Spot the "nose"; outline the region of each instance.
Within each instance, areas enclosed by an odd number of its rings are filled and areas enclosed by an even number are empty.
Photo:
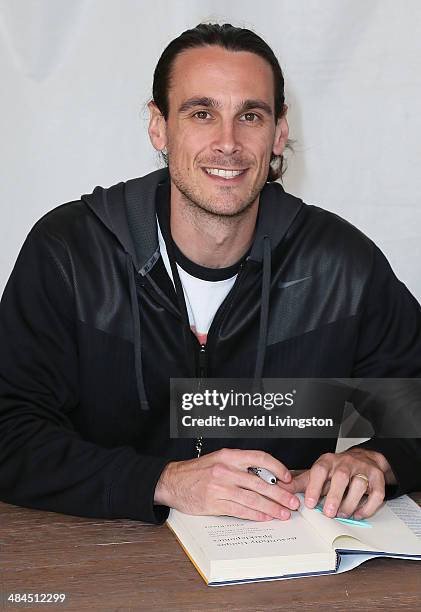
[[[239,141],[238,132],[233,121],[229,120],[222,121],[215,127],[215,136],[212,145],[212,150],[217,153],[221,153],[225,155],[231,155],[240,151],[241,149],[241,145]]]

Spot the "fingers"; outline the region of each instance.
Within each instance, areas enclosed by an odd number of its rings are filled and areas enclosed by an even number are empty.
[[[292,482],[288,484],[282,483],[282,488],[292,493],[304,493],[306,490],[309,482],[310,476],[310,470],[303,470],[298,474],[294,474]],[[322,496],[326,495],[329,490],[330,486],[330,481],[329,479],[324,482],[321,494]]]
[[[277,503],[253,491],[248,490],[235,487],[227,487],[225,490],[225,497],[219,500],[219,504],[226,514],[228,509],[230,515],[233,509],[233,504],[238,505],[261,514],[282,520],[286,520],[290,518],[290,514],[289,510],[281,506]],[[265,519],[252,519],[255,520],[267,520]]]
[[[326,453],[312,467],[309,472],[308,481],[305,491],[305,503],[307,507],[314,508],[325,493],[327,495],[322,509],[325,515],[331,517],[347,517],[353,514],[356,519],[369,517],[378,509],[384,500],[385,490],[385,479],[382,470],[373,462],[369,460],[360,460],[349,454],[342,454]],[[363,506],[359,507],[362,498],[368,491],[368,497]],[[365,479],[358,476],[359,473],[367,476],[369,483],[369,489]],[[295,486],[304,485],[303,481]]]
[[[273,520],[273,517],[262,512],[249,508],[231,500],[222,500],[213,513],[220,516],[223,515],[230,516],[255,521],[264,521]]]
[[[344,467],[340,467],[333,473],[330,484],[323,507],[324,514],[330,517],[336,516],[339,507],[350,480],[350,471],[345,465]],[[320,490],[323,491],[323,485]]]
[[[307,470],[299,474],[294,476],[292,482],[288,484],[282,484],[282,487],[289,491],[293,493],[304,493],[308,485],[310,472],[311,471]]]
[[[284,506],[292,510],[297,510],[300,504],[299,499],[291,492],[285,489],[283,484],[278,484],[274,485],[266,482],[262,479],[255,475],[244,472],[237,471],[232,473],[233,482],[243,489],[246,489],[254,491],[261,495],[278,503],[279,505]]]
[[[281,481],[286,483],[290,483],[292,479],[291,473],[286,467],[286,466],[268,453],[258,450],[223,449],[216,452],[220,456],[220,460],[229,464],[234,465],[240,469],[245,470],[251,466],[264,468],[270,471]]]
[[[305,503],[307,507],[314,508],[317,504],[322,494],[325,483],[329,478],[329,474],[331,469],[329,462],[330,457],[324,455],[310,468],[307,487],[305,491]]]
[[[230,486],[232,491],[236,487],[240,490],[246,490],[253,491],[257,494],[275,502],[279,505],[294,510],[298,509],[300,502],[298,498],[291,492],[284,489],[284,485],[278,484],[274,485],[268,483],[256,475],[226,465],[222,463],[215,463],[211,469],[211,477],[213,482],[224,484],[224,486]],[[239,501],[236,497],[232,499]]]
[[[348,491],[341,503],[338,509],[337,516],[341,518],[346,518],[354,514],[363,497],[367,491],[367,483],[364,479],[354,476],[349,483]]]
[[[385,482],[383,473],[378,469],[373,469],[369,477],[370,486],[367,499],[363,506],[356,511],[353,518],[360,519],[367,518],[373,515],[381,505],[383,503],[385,495]]]
[[[278,519],[285,520],[290,517],[290,510],[297,510],[300,504],[299,499],[293,494],[293,488],[290,483],[290,490],[283,489],[283,482],[274,485],[253,474],[248,473],[247,468],[253,465],[266,468],[278,476],[285,476],[288,471],[283,464],[263,451],[246,451],[235,449],[223,449],[212,454],[212,465],[208,466],[210,480],[211,500],[222,499],[239,504]]]

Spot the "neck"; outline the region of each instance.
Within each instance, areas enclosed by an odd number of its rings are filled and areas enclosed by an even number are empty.
[[[239,261],[249,248],[253,240],[259,203],[259,197],[246,209],[241,214],[233,216],[216,215],[208,212],[185,198],[172,184],[171,189],[171,234],[178,247],[187,258],[199,265],[210,268],[222,268],[230,266]]]

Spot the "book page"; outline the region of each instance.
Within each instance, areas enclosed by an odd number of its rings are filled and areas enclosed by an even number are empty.
[[[367,521],[371,526],[371,528],[362,528],[357,526],[347,525],[350,536],[357,537],[365,545],[363,550],[374,551],[378,551],[391,554],[402,555],[421,555],[421,541],[405,523],[392,509],[390,500],[388,501],[371,517]],[[402,498],[398,498],[401,504],[405,504],[408,499],[407,495]],[[418,517],[421,517],[421,509],[415,508]],[[396,509],[398,500],[393,500],[392,503]]]
[[[360,550],[376,552],[381,552],[399,555],[421,555],[421,541],[417,535],[421,530],[421,509],[407,496],[403,496],[395,500],[388,501],[371,517],[366,521],[371,527],[364,527],[348,524],[344,524],[334,519],[329,518],[317,511],[306,508],[303,501],[300,512],[319,533],[337,550]]]
[[[274,557],[302,555],[323,554],[332,552],[329,547],[298,513],[292,513],[291,519],[287,521],[274,520],[265,522],[258,522],[228,517],[213,517],[184,515],[172,509],[168,522],[177,530],[180,526],[184,532],[188,531],[193,537],[202,550],[206,550],[207,556],[213,560],[248,559],[276,556]]]
[[[330,547],[333,547],[335,539],[342,535],[350,536],[352,535],[345,524],[332,519],[317,511],[306,507],[304,501],[304,497],[302,494],[298,494],[300,501],[300,505],[299,512],[308,523],[314,528]]]
[[[396,499],[390,500],[387,503],[388,506],[397,517],[405,523],[405,524],[417,538],[421,540],[421,510],[417,503],[409,497],[405,495]]]

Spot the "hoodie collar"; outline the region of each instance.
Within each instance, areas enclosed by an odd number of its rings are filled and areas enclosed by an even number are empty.
[[[82,199],[91,210],[114,235],[131,258],[138,273],[145,275],[150,271],[160,256],[156,220],[156,193],[159,184],[169,180],[169,170],[164,168],[142,177],[119,183],[107,189],[96,187],[92,194],[83,195]],[[276,249],[284,237],[303,205],[301,200],[286,193],[280,183],[267,183],[261,191],[256,231],[249,259],[258,262],[263,262],[263,244],[265,236],[269,238],[272,250]]]

